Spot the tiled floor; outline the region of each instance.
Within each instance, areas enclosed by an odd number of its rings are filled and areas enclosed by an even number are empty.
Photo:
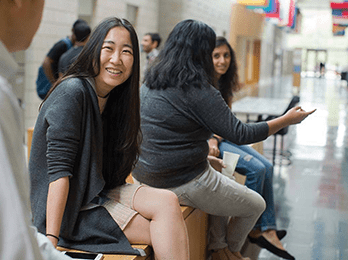
[[[300,105],[306,110],[317,108],[316,112],[299,125],[290,127],[290,131],[285,137],[285,149],[292,152],[291,163],[284,159],[279,167],[279,159],[275,168],[274,183],[278,228],[287,230],[288,234],[283,240],[284,247],[299,260],[348,260],[348,136],[347,132],[348,120],[347,114],[348,98],[348,91],[347,84],[339,79],[309,78],[302,78],[300,93]],[[273,87],[264,92],[260,91],[260,95],[278,97],[291,94],[291,77],[276,81]],[[271,159],[271,154],[270,150],[273,146],[273,137],[269,137],[264,145],[265,151],[265,156]],[[270,260],[281,259],[262,249],[258,260]]]

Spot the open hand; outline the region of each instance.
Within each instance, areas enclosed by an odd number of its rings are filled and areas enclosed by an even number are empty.
[[[302,106],[296,106],[288,111],[284,116],[286,119],[289,125],[297,124],[302,122],[307,116],[315,112],[317,110],[315,109],[308,112],[307,112],[300,107]]]

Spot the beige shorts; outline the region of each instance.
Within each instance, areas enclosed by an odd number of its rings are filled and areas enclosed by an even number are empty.
[[[125,185],[119,186],[114,189],[109,191],[105,196],[109,199],[101,205],[106,208],[109,213],[122,230],[124,230],[128,223],[132,220],[134,216],[138,214],[138,212],[134,210],[134,198],[136,193],[143,185],[134,184],[126,183]]]

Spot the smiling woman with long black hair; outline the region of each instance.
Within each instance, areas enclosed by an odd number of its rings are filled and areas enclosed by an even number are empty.
[[[174,191],[179,198],[181,204],[195,207],[215,216],[216,227],[221,229],[225,232],[212,232],[209,248],[217,253],[225,259],[244,259],[239,252],[246,237],[265,208],[265,202],[259,194],[222,175],[210,166],[207,159],[209,149],[207,141],[214,133],[238,144],[251,143],[261,141],[285,126],[301,122],[309,113],[297,108],[280,118],[271,121],[254,124],[244,124],[234,116],[219,92],[214,86],[212,53],[215,47],[216,36],[214,31],[203,22],[192,20],[185,20],[175,26],[157,59],[146,75],[145,82],[140,91],[141,107],[141,127],[144,139],[139,160],[133,172],[133,177],[139,182],[155,187],[168,189]],[[232,217],[227,228],[226,224],[220,223],[222,217]],[[223,234],[215,237],[214,234]]]
[[[65,247],[95,252],[115,252],[131,254],[137,253],[128,242],[152,245],[157,259],[189,259],[186,227],[178,201],[174,193],[164,190],[133,184],[126,184],[125,181],[136,163],[139,152],[140,135],[139,86],[139,48],[137,36],[133,27],[127,20],[113,17],[105,20],[98,25],[75,62],[51,90],[42,104],[34,131],[29,166],[31,181],[31,200],[34,222],[40,232],[45,234],[55,246],[59,245]]]

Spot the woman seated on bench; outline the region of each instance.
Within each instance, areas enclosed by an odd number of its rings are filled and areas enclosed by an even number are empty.
[[[94,252],[111,253],[140,254],[128,243],[152,244],[157,259],[189,259],[186,227],[176,195],[170,191],[125,183],[126,178],[132,170],[139,154],[140,130],[139,91],[139,48],[137,36],[133,27],[126,19],[108,18],[99,24],[92,34],[77,60],[61,79],[57,82],[42,104],[34,131],[29,166],[31,178],[31,200],[34,222],[40,232],[45,234],[54,245]]]
[[[216,156],[220,156],[220,151],[222,159],[224,151],[235,153],[241,155],[236,166],[236,171],[241,174],[246,175],[246,180],[245,185],[249,188],[259,193],[266,200],[266,208],[256,223],[249,236],[250,242],[256,243],[260,246],[269,250],[279,256],[288,259],[293,259],[292,255],[286,252],[280,240],[286,233],[285,229],[277,231],[275,215],[273,191],[273,166],[266,158],[251,147],[247,145],[237,145],[229,141],[218,136],[215,136],[209,140],[209,155]],[[216,41],[216,46],[213,52],[213,58],[215,73],[215,78],[217,81],[217,87],[223,98],[230,108],[232,104],[233,92],[238,91],[239,87],[238,75],[236,57],[234,52],[230,45],[224,37],[218,37]]]
[[[145,76],[145,83],[140,89],[141,109],[141,126],[144,138],[141,149],[139,160],[132,174],[136,181],[151,186],[170,189],[178,195],[181,204],[198,208],[212,215],[227,217],[232,217],[229,223],[229,233],[226,228],[223,234],[209,245],[209,249],[218,251],[225,255],[225,259],[244,259],[239,252],[248,234],[265,208],[265,203],[262,197],[256,192],[228,178],[211,168],[207,160],[209,149],[207,140],[215,133],[237,144],[252,143],[261,141],[285,126],[301,122],[311,113],[298,108],[290,110],[285,116],[266,122],[262,122],[255,124],[244,124],[235,117],[227,106],[220,93],[213,85],[213,77],[214,67],[212,59],[212,53],[215,47],[216,34],[206,23],[193,20],[184,20],[175,26],[157,59]],[[217,218],[214,220],[219,223],[221,219]]]

